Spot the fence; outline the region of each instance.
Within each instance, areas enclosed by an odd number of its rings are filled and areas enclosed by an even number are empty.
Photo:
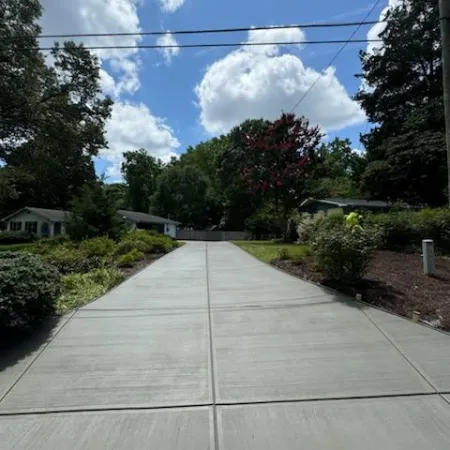
[[[249,232],[219,231],[210,231],[188,230],[178,229],[175,237],[179,240],[185,240],[208,241],[220,241],[243,240],[251,240],[253,235]]]

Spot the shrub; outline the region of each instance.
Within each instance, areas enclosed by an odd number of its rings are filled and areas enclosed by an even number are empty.
[[[418,211],[412,211],[392,212],[384,214],[371,214],[365,217],[364,223],[369,226],[374,226],[380,229],[383,240],[383,248],[391,250],[402,251],[417,251],[421,249],[421,241],[424,239],[433,239],[439,252],[446,253],[450,253],[450,208],[440,208],[438,209],[425,209]]]
[[[106,292],[118,284],[123,281],[124,277],[121,271],[113,268],[102,268],[83,274],[75,274],[67,275],[62,278],[62,293],[58,300],[57,304],[59,312],[64,312],[71,309],[79,307],[85,304]]]
[[[80,243],[79,249],[83,252],[89,257],[97,256],[98,257],[102,257],[110,255],[114,252],[116,245],[114,241],[106,237],[99,237],[91,239],[85,240]]]
[[[357,282],[362,279],[372,258],[374,250],[379,243],[379,233],[373,229],[351,228],[338,228],[331,231],[325,230],[321,230],[315,237],[312,243],[312,247],[318,267],[325,275],[331,279],[342,283],[349,284]]]
[[[288,249],[286,248],[281,248],[279,252],[279,259],[282,260],[288,260],[292,257],[291,256]]]
[[[134,262],[144,259],[145,257],[144,253],[137,250],[138,249],[133,249],[128,253],[124,255],[119,256],[116,260],[116,263],[118,267],[130,267],[132,266]]]
[[[174,241],[169,237],[165,235],[161,234],[156,234],[153,232],[145,230],[134,230],[129,232],[124,236],[122,240],[123,242],[136,241],[141,241],[146,243],[152,249],[147,252],[163,252],[173,248],[174,246]]]
[[[120,242],[116,247],[115,252],[116,255],[124,255],[130,252],[135,249],[144,253],[152,253],[153,247],[145,242],[141,240],[135,240],[128,240]]]
[[[31,233],[24,231],[0,231],[0,245],[7,244],[12,244],[29,243],[35,241],[37,237]]]
[[[55,266],[61,274],[78,273],[83,273],[102,266],[103,262],[102,258],[98,257],[89,257],[79,249],[71,248],[64,246],[58,246],[50,250],[41,256],[46,262]]]
[[[0,255],[0,328],[30,328],[55,312],[55,304],[60,291],[60,275],[56,269],[43,261],[37,256],[27,253],[21,253],[5,252]]]
[[[63,246],[67,248],[75,248],[75,246],[70,240],[69,236],[58,236],[56,237],[48,238],[44,238],[40,239],[37,243],[35,243],[32,249],[32,253],[35,253],[40,255],[44,255],[52,251],[56,248]]]

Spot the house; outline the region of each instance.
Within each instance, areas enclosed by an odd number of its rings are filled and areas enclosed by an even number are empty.
[[[144,213],[125,210],[119,210],[118,212],[125,221],[131,228],[148,229],[152,229],[157,231],[162,234],[165,234],[172,237],[172,238],[176,238],[177,227],[180,223],[176,221],[149,214]]]
[[[2,219],[6,226],[6,231],[26,231],[34,234],[39,237],[50,237],[67,234],[65,225],[69,212],[61,210],[46,209],[31,207],[26,207]],[[130,228],[152,229],[175,238],[177,229],[178,222],[152,215],[138,212],[123,210],[119,210],[118,213]]]
[[[309,198],[303,201],[299,207],[299,211],[303,219],[307,221],[313,221],[320,217],[326,217],[331,213],[342,213],[346,214],[353,211],[359,211],[363,210],[367,211],[380,212],[388,210],[390,206],[389,202],[357,199],[336,198],[318,199]]]

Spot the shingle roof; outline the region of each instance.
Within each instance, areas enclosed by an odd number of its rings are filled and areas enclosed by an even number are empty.
[[[383,201],[379,201],[359,199],[335,198],[315,199],[311,198],[305,200],[301,203],[300,208],[305,207],[313,203],[325,203],[337,206],[338,207],[344,207],[367,208],[386,208],[391,205],[387,202]]]
[[[118,213],[127,219],[134,222],[152,224],[174,224],[178,226],[179,222],[149,214],[138,212],[123,210],[119,210]],[[28,210],[52,222],[64,222],[68,213],[70,212],[59,210],[47,209],[31,207],[26,207],[2,219],[3,220],[7,220],[24,210]]]
[[[38,215],[42,216],[50,221],[55,222],[64,222],[66,219],[68,212],[63,210],[43,209],[41,208],[29,207],[24,208]]]
[[[8,216],[1,219],[1,221],[5,221],[15,216],[19,213],[27,210],[44,218],[52,222],[64,222],[66,219],[67,211],[59,210],[47,209],[31,207],[25,207],[13,213]]]
[[[337,203],[341,205],[347,206],[368,207],[375,207],[384,208],[389,206],[389,203],[384,201],[367,200],[361,199],[357,199],[335,198],[327,198],[318,201],[323,201]]]
[[[177,225],[180,223],[173,220],[164,218],[157,216],[140,212],[137,212],[125,210],[119,210],[118,213],[123,216],[129,220],[136,222],[152,224],[173,224]]]

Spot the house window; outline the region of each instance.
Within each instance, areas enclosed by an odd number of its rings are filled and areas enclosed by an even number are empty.
[[[37,230],[38,224],[37,222],[25,222],[25,231],[26,231],[33,234],[37,234]]]
[[[10,224],[10,231],[21,231],[22,229],[22,222],[18,221],[11,221]]]

